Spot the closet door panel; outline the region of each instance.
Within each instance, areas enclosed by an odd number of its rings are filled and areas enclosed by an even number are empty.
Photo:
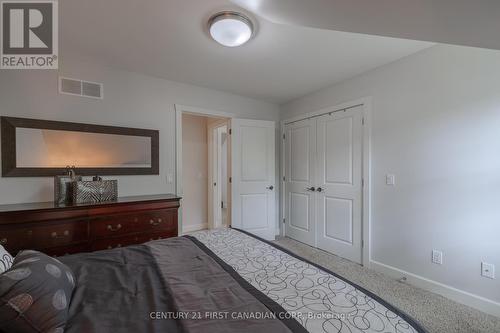
[[[317,247],[356,262],[361,263],[362,248],[361,244],[362,234],[361,224],[362,194],[362,107],[355,107],[344,111],[328,114],[317,118],[317,215]]]
[[[285,126],[285,132],[285,234],[289,237],[313,246],[316,245],[315,236],[316,238],[316,207],[315,192],[310,188],[314,186],[315,180],[316,137],[316,120],[302,120]]]

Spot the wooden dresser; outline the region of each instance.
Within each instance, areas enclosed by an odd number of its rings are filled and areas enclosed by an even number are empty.
[[[173,195],[162,195],[127,197],[120,198],[116,201],[96,204],[88,204],[57,206],[53,203],[38,203],[7,205],[0,205],[0,243],[13,255],[24,249],[34,249],[55,256],[108,249],[147,242],[153,240],[178,236],[178,221],[177,216],[180,203],[180,198]]]

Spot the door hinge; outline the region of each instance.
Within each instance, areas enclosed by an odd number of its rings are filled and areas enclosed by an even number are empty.
[[[232,129],[229,129],[229,135],[232,135]]]
[[[365,125],[365,119],[363,116],[362,121],[362,125]]]
[[[283,222],[285,225],[286,221],[285,218],[283,218]]]
[[[283,135],[283,140],[285,140],[285,136],[286,137],[284,133]]]
[[[285,175],[283,178],[283,181],[286,181]]]
[[[232,183],[232,177],[229,177],[229,183]]]

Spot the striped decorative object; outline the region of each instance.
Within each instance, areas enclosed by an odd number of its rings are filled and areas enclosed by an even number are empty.
[[[117,200],[118,195],[117,184],[117,180],[103,180],[99,181],[76,181],[72,183],[73,187],[72,192],[73,199],[73,203],[77,204],[88,203],[96,203],[108,201],[113,201]]]
[[[83,177],[79,176],[75,176],[73,177],[69,175],[62,176],[54,176],[54,200],[56,204],[61,205],[67,204],[71,204],[73,197],[71,193],[72,191],[72,182],[76,180],[77,181],[81,181]]]

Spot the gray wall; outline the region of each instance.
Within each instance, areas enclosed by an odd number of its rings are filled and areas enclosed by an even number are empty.
[[[500,51],[448,46],[436,46],[404,59],[294,101],[282,107],[282,119],[368,96],[373,97],[372,140],[372,235],[372,259],[383,264],[427,279],[500,302],[500,279],[493,280],[481,277],[481,260],[500,266]],[[431,263],[431,249],[444,251],[444,262],[442,266]],[[384,185],[387,173],[396,174],[396,187]]]
[[[47,70],[3,70],[0,74],[0,115],[102,124],[107,125],[145,128],[160,130],[160,176],[127,176],[119,177],[119,196],[175,192],[175,183],[167,183],[167,174],[171,173],[175,181],[175,120],[174,103],[229,112],[248,119],[279,120],[279,106],[227,93],[169,81],[83,62],[71,62],[64,58],[59,71]],[[0,178],[0,204],[28,202],[49,201],[53,199],[53,182],[51,178]],[[58,75],[104,83],[104,100],[98,100],[58,94]]]

